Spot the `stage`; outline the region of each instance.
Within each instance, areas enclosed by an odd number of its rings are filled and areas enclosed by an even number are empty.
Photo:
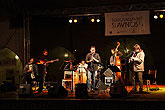
[[[151,91],[152,90],[147,91],[146,86],[145,84],[144,87],[144,92],[142,93],[137,92],[133,94],[129,94],[129,92],[132,88],[132,86],[126,86],[127,92],[128,90],[128,95],[121,97],[111,97],[109,94],[108,89],[103,91],[96,91],[93,93],[88,93],[88,97],[86,98],[79,99],[75,98],[75,96],[74,92],[68,92],[68,95],[65,97],[51,97],[49,96],[47,91],[44,91],[40,93],[35,92],[31,95],[26,97],[19,97],[18,95],[18,91],[6,92],[1,92],[0,97],[1,101],[0,105],[2,110],[3,109],[52,109],[65,109],[69,110],[74,109],[84,109],[94,109],[98,110],[103,109],[120,110],[118,109],[127,110],[139,110],[137,109],[146,110],[156,110],[154,109],[160,110],[164,110],[165,108],[165,103],[164,105],[165,99],[165,85],[158,85],[159,90],[155,90]],[[155,86],[151,86],[152,89]]]

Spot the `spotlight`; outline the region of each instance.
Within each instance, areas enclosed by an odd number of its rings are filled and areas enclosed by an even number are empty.
[[[95,20],[98,22],[100,22],[100,19]]]
[[[163,14],[160,14],[160,18],[163,18]]]
[[[69,23],[72,23],[74,21],[71,19],[69,19]]]
[[[95,22],[95,19],[93,18],[92,17],[91,22]]]
[[[154,19],[158,19],[158,16],[156,15],[154,15]]]
[[[66,58],[69,56],[68,53],[65,53],[64,56]]]
[[[20,58],[16,55],[15,58],[17,60]]]
[[[74,23],[77,23],[79,21],[76,19],[74,19]]]

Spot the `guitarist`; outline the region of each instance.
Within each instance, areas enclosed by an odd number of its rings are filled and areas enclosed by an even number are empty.
[[[59,61],[59,59],[54,60],[50,60],[49,62],[48,51],[45,49],[43,52],[43,53],[39,59],[38,65],[39,64],[43,64],[45,67],[44,71],[46,76],[47,72],[47,68],[46,68],[48,65],[48,63],[53,63],[55,61]]]
[[[44,72],[40,72],[45,74],[41,74],[43,76],[43,81],[45,82],[45,78],[47,74],[47,66],[48,66],[48,63],[53,63],[54,61],[59,61],[59,59],[56,59],[56,60],[51,60],[49,61],[49,57],[48,57],[48,50],[46,49],[43,51],[43,54],[41,56],[39,60],[38,64],[43,65],[44,66],[44,70],[43,70]],[[39,73],[40,74],[40,73]]]
[[[137,81],[139,81],[139,87],[140,85],[139,90],[139,92],[142,93],[143,91],[143,78],[144,66],[144,62],[145,54],[143,50],[141,49],[140,45],[136,44],[134,46],[134,51],[132,55],[129,59],[129,62],[132,63],[133,63],[133,78],[132,76],[133,82],[133,86],[134,86],[132,90],[131,89],[130,93],[133,93],[137,91],[136,84],[137,86]]]

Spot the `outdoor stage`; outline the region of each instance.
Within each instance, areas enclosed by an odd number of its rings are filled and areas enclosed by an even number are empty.
[[[1,109],[18,109],[16,110],[23,109],[57,109],[55,110],[61,109],[65,109],[69,110],[73,109],[82,110],[88,109],[95,110],[99,110],[103,109],[108,110],[106,109],[117,110],[164,110],[165,108],[165,103],[164,105],[165,99],[165,85],[158,85],[159,90],[155,91],[148,91],[147,93],[146,87],[144,84],[144,92],[142,93],[137,92],[133,94],[128,94],[127,96],[121,97],[111,97],[108,92],[110,90],[104,91],[97,91],[94,93],[88,93],[88,98],[78,99],[75,98],[75,94],[73,92],[72,94],[69,92],[67,97],[62,97],[56,98],[58,97],[52,97],[48,96],[48,92],[46,91],[41,92],[43,93],[34,93],[33,95],[26,97],[19,97],[17,91],[11,92],[1,92],[0,97],[1,100],[0,105]],[[127,86],[126,88],[128,92],[131,90],[132,86]],[[152,85],[151,88],[153,87]]]

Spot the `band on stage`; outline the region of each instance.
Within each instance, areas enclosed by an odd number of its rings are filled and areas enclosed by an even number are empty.
[[[99,53],[96,52],[96,48],[95,46],[91,46],[90,48],[90,52],[86,55],[85,59],[82,59],[81,62],[74,66],[72,64],[72,61],[68,61],[70,65],[69,69],[74,69],[74,71],[78,73],[79,78],[78,83],[86,83],[87,85],[87,91],[90,92],[94,92],[96,88],[96,84],[100,79],[101,73],[100,69],[104,68],[103,67],[103,65],[101,62],[101,58],[99,54]],[[59,59],[51,60],[49,60],[48,54],[48,50],[44,50],[42,55],[38,58],[31,58],[24,68],[24,73],[26,82],[25,83],[33,85],[34,82],[38,82],[39,88],[38,87],[38,92],[42,92],[45,81],[45,80],[47,73],[47,68],[50,62],[51,63],[59,61]],[[133,93],[137,91],[137,82],[139,82],[139,91],[142,92],[143,90],[143,81],[144,63],[144,59],[145,55],[139,44],[135,44],[132,48],[134,49],[130,54],[126,56],[129,65],[131,65],[132,75],[132,81],[133,89],[129,92]],[[120,42],[117,42],[117,46],[116,47],[111,49],[111,55],[109,59],[109,66],[114,67],[116,67],[121,71],[117,72],[113,72],[114,79],[114,83],[115,82],[119,80],[123,80],[121,76],[122,73],[121,58],[123,55],[123,53],[118,49],[120,45]],[[66,67],[68,65],[65,65],[65,69]],[[73,67],[76,67],[76,70],[75,68]]]

